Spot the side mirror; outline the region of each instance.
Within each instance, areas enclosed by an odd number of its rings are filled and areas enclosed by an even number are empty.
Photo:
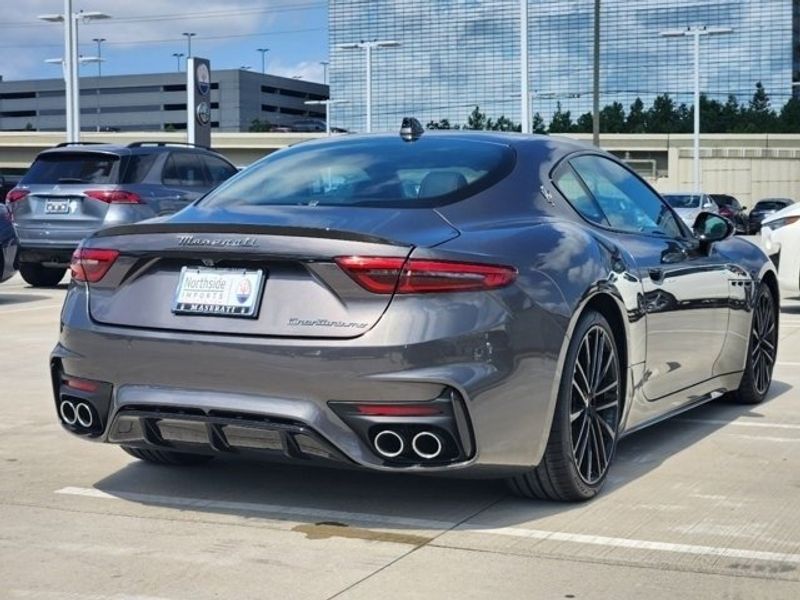
[[[713,243],[722,241],[729,238],[735,234],[735,227],[733,223],[724,217],[714,213],[702,212],[697,216],[693,226],[693,231],[700,243],[700,249],[704,252],[708,252]]]

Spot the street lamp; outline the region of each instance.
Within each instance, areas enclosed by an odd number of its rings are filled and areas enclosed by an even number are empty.
[[[97,78],[98,76],[96,91],[96,117],[97,121],[96,126],[96,131],[100,133],[101,127],[100,122],[101,118],[100,113],[100,88],[102,73],[102,43],[106,41],[106,38],[101,37],[92,39],[97,45]]]
[[[267,48],[258,48],[257,50],[261,55],[261,70],[262,74],[266,74],[266,54],[271,49]]]
[[[320,61],[319,63],[323,68],[323,84],[328,85],[328,71],[329,61]]]
[[[177,71],[180,72],[181,70],[181,58],[185,56],[185,54],[184,53],[174,52],[176,53],[172,53],[172,56],[176,58],[177,64]]]
[[[699,154],[700,138],[700,40],[701,36],[724,34],[733,32],[732,28],[692,26],[682,29],[661,31],[659,35],[663,37],[692,37],[694,41],[694,121],[693,144],[693,165],[694,191],[700,194],[700,158]]]
[[[304,102],[304,104],[309,105],[325,105],[326,134],[329,136],[331,135],[329,108],[329,106],[334,105],[343,104],[347,104],[350,102],[347,100],[337,100],[328,99],[324,100],[309,100]]]
[[[401,46],[401,42],[391,40],[376,41],[363,41],[356,43],[342,44],[337,46],[338,49],[362,49],[366,51],[365,64],[366,62],[366,92],[365,96],[366,100],[366,133],[372,132],[372,68],[371,61],[373,49],[386,48],[393,48]]]
[[[91,11],[74,13],[72,9],[73,0],[64,0],[64,14],[51,14],[41,15],[36,18],[49,22],[59,23],[63,22],[65,26],[64,43],[64,67],[66,114],[66,132],[67,142],[74,143],[80,140],[80,117],[78,60],[78,23],[81,19],[85,23],[95,20],[110,19],[110,15],[96,11]]]
[[[192,57],[192,46],[191,48],[192,41],[192,37],[196,36],[196,33],[192,32],[185,32],[181,34],[186,37],[188,46],[186,55],[187,59]]]
[[[521,131],[524,133],[530,133],[530,127],[529,116],[530,112],[529,79],[528,68],[529,64],[528,55],[528,0],[520,0],[520,79],[521,89],[520,93],[521,101]]]

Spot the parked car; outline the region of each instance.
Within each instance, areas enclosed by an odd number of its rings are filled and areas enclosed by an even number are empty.
[[[421,133],[421,127],[405,127],[400,135],[341,136],[302,143],[273,153],[227,181],[197,203],[163,221],[103,229],[86,239],[74,256],[59,342],[50,357],[57,415],[67,432],[118,445],[140,460],[177,465],[204,461],[214,456],[250,454],[342,464],[393,473],[439,473],[507,477],[518,494],[561,500],[585,500],[601,490],[620,437],[727,392],[733,401],[758,404],[767,395],[776,354],[778,301],[775,268],[760,248],[733,235],[733,224],[716,214],[701,212],[692,232],[652,188],[612,155],[569,139],[494,133]]]
[[[72,253],[84,237],[105,226],[127,224],[153,217],[174,213],[200,197],[236,172],[236,168],[222,156],[205,148],[161,142],[138,142],[127,145],[85,145],[63,144],[39,154],[27,173],[7,197],[14,219],[19,239],[19,270],[24,280],[32,286],[53,286],[60,282],[68,266]]]
[[[667,193],[662,196],[667,202],[678,214],[687,226],[692,227],[698,215],[702,212],[709,212],[719,214],[719,208],[710,195],[703,193],[697,194],[675,193]]]
[[[16,273],[15,262],[17,251],[17,239],[12,222],[10,212],[4,204],[0,204],[0,283],[10,278]]]
[[[748,217],[746,213],[746,206],[742,206],[738,200],[733,196],[726,194],[710,194],[711,198],[717,205],[719,214],[727,218],[733,222],[736,228],[737,233],[747,234],[749,230]]]
[[[306,119],[300,119],[293,122],[291,128],[295,132],[326,132],[326,123],[324,120],[315,118],[308,118]]]
[[[4,203],[7,193],[12,189],[20,182],[21,176],[9,175],[0,175],[0,203]]]
[[[764,218],[761,230],[762,245],[777,268],[779,284],[786,294],[793,296],[800,295],[800,204],[794,203],[785,208]]]
[[[748,228],[750,234],[756,234],[760,231],[762,222],[764,218],[781,210],[794,203],[793,199],[785,198],[767,198],[758,201],[749,213],[749,224]]]

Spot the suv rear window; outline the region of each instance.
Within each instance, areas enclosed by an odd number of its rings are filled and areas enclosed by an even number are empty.
[[[426,136],[414,142],[405,142],[398,138],[343,140],[318,144],[302,144],[273,154],[253,165],[212,192],[201,203],[205,206],[289,205],[402,207],[412,208],[436,206],[464,199],[489,187],[507,175],[514,166],[515,151],[503,144],[466,138]]]
[[[74,184],[87,183],[98,184],[115,183],[115,166],[119,160],[119,156],[101,153],[79,152],[72,153],[62,152],[50,152],[38,156],[20,184]]]

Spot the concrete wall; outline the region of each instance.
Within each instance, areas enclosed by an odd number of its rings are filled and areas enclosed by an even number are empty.
[[[709,193],[730,193],[748,206],[763,197],[785,196],[800,200],[800,135],[704,135],[701,151],[702,188]],[[693,190],[692,135],[638,135],[618,134],[601,136],[601,145],[621,158],[626,159],[661,192]],[[213,146],[237,165],[246,165],[282,147],[321,135],[317,134],[283,133],[234,133],[214,132]],[[39,151],[63,141],[64,133],[20,132],[0,132],[0,169],[26,169]],[[185,133],[83,133],[83,141],[125,143],[141,140],[185,141]],[[590,143],[592,136],[574,136]]]

